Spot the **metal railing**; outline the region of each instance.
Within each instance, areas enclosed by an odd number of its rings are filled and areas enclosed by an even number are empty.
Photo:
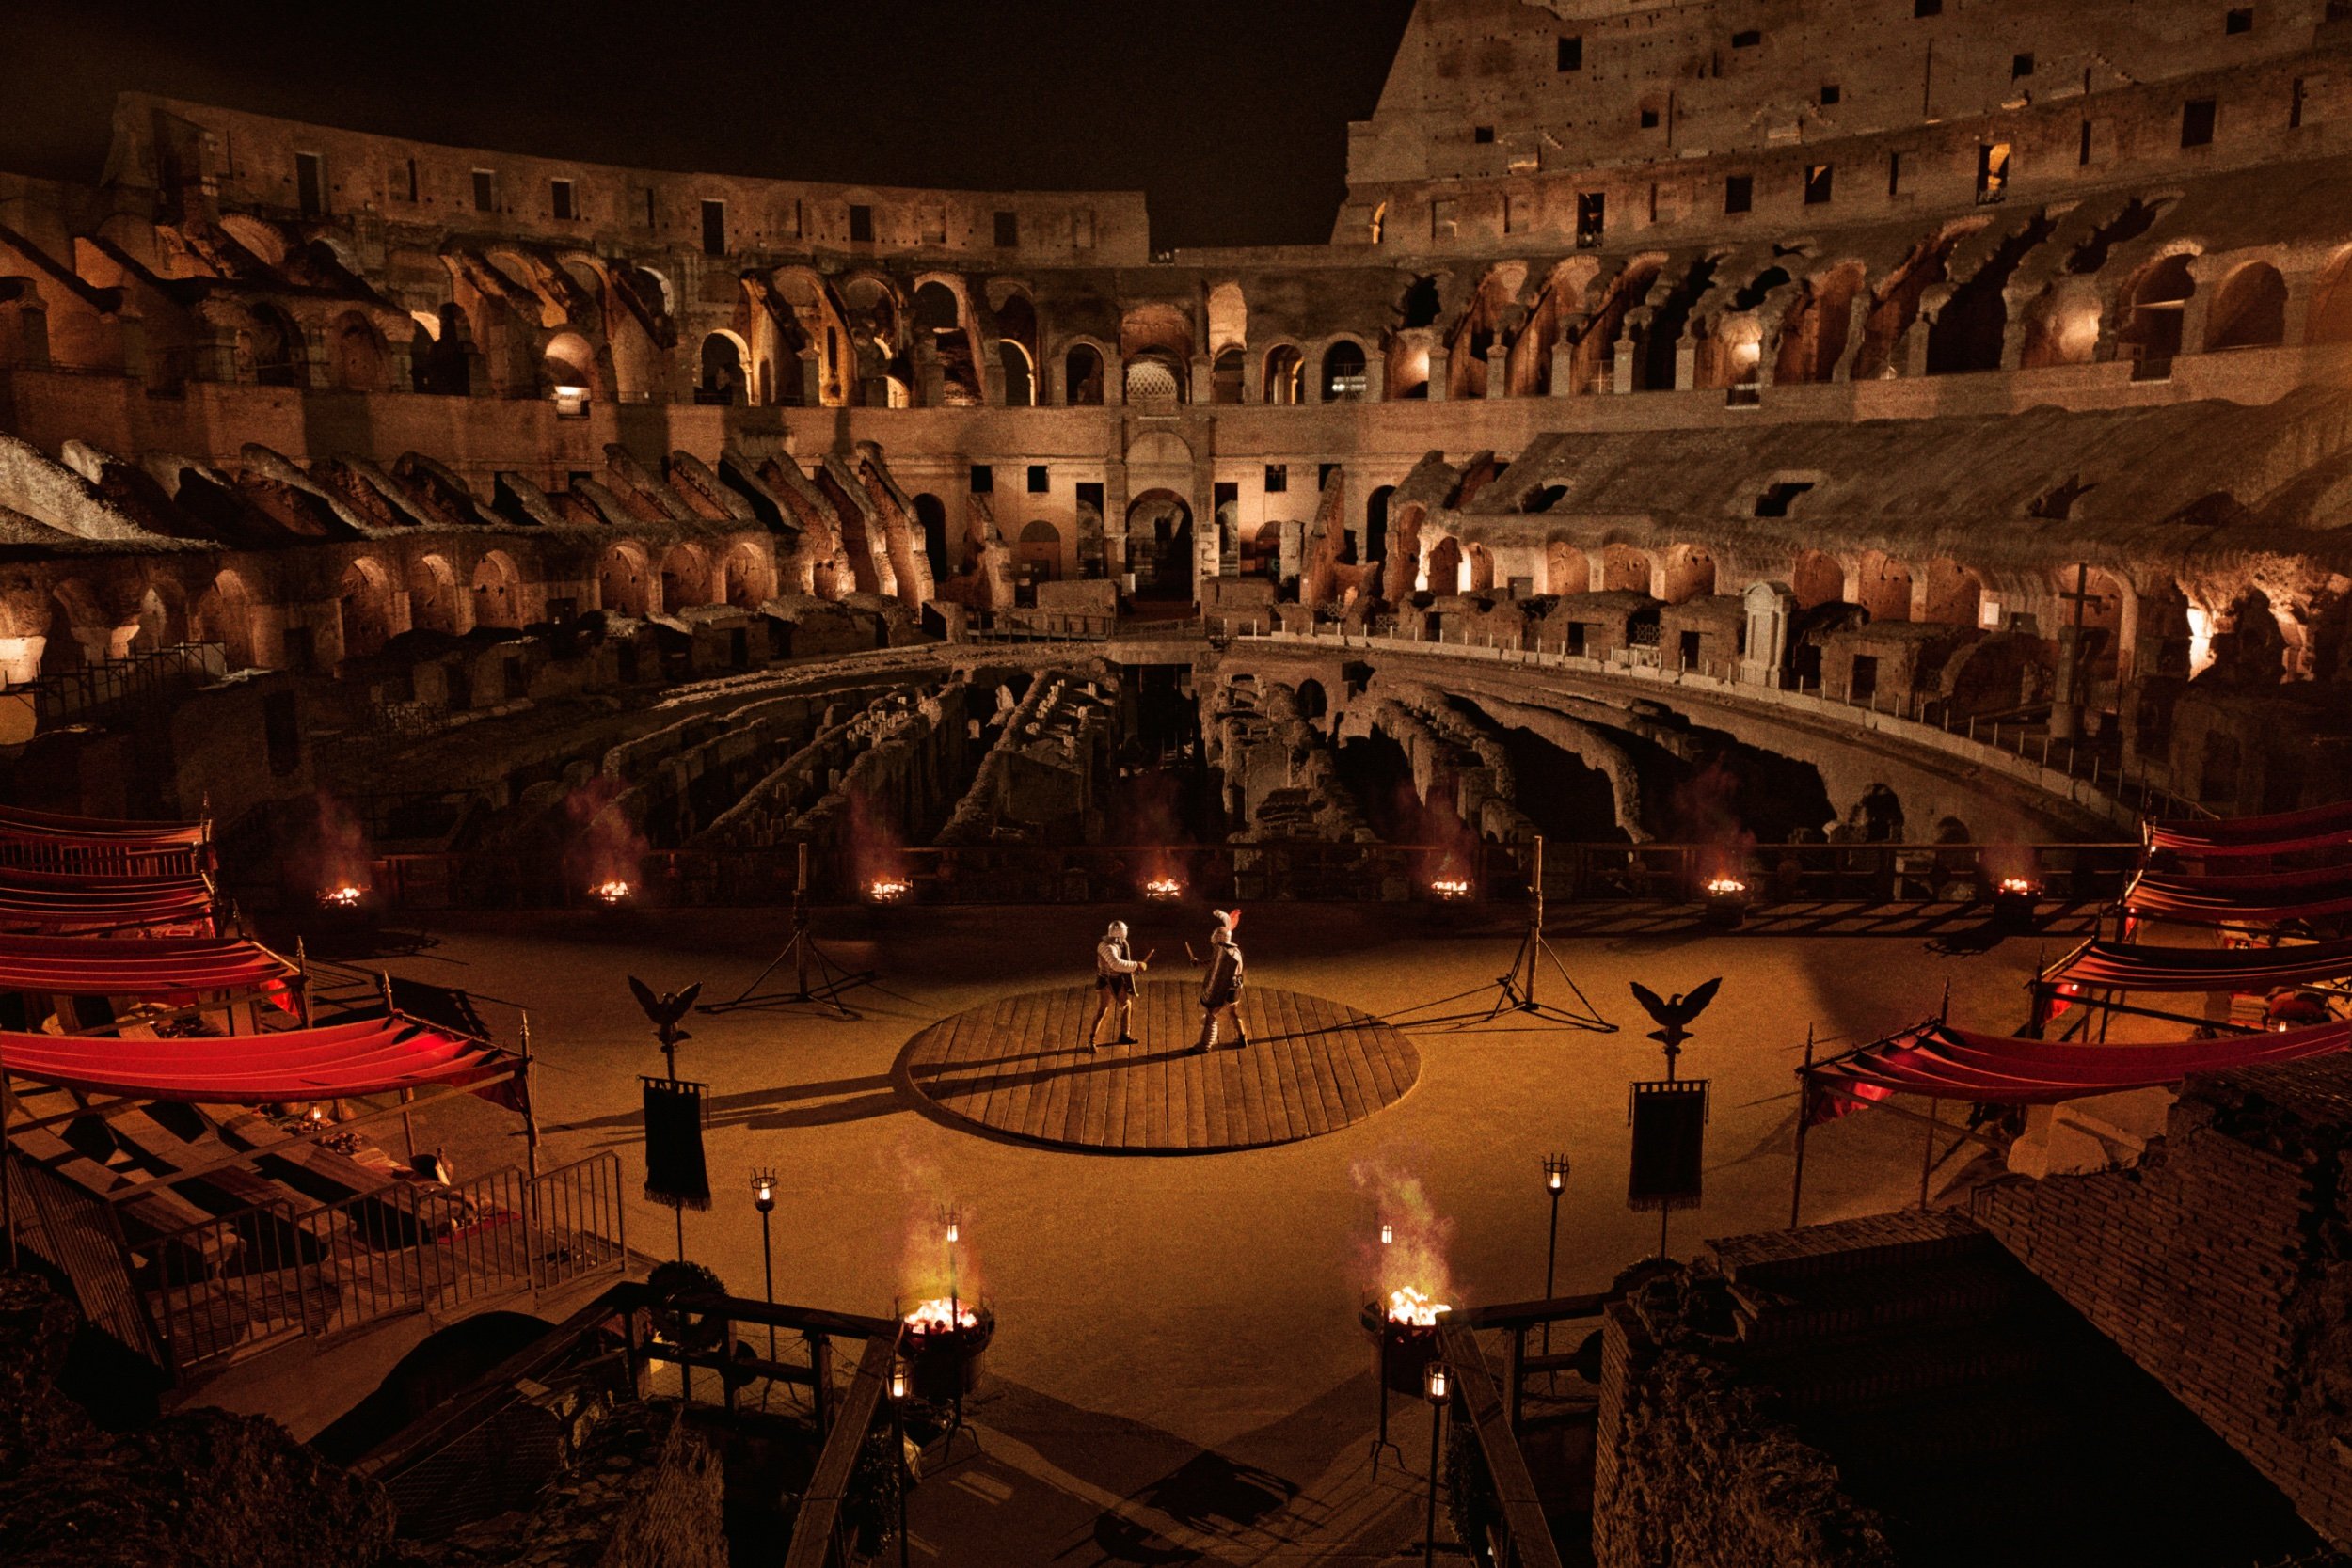
[[[966,620],[966,639],[976,641],[1100,641],[1109,640],[1120,627],[1117,615],[1045,610],[1007,608],[991,611],[976,611]]]
[[[228,672],[227,646],[217,642],[191,642],[134,654],[68,672],[47,673],[8,689],[33,697],[37,727],[43,730],[124,705],[167,697],[195,686],[221,680]]]
[[[488,1296],[561,1285],[601,1271],[620,1271],[625,1259],[624,1201],[618,1156],[609,1151],[543,1174],[534,1180],[512,1167],[446,1188],[399,1181],[328,1204],[305,1208],[289,1199],[259,1204],[133,1244],[136,1283],[161,1335],[168,1370],[183,1381],[193,1370],[294,1337],[338,1333],[418,1308],[448,1310]]]

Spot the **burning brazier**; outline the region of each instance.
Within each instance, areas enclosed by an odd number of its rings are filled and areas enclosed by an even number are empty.
[[[911,1370],[912,1392],[916,1399],[931,1404],[949,1404],[971,1393],[977,1385],[981,1358],[993,1338],[995,1323],[993,1309],[984,1303],[939,1298],[924,1301],[904,1314],[903,1352]]]
[[[1451,1311],[1451,1306],[1433,1302],[1425,1293],[1410,1286],[1391,1291],[1385,1306],[1377,1301],[1367,1303],[1359,1318],[1373,1341],[1373,1368],[1375,1378],[1391,1391],[1408,1396],[1422,1394],[1424,1369],[1438,1356],[1438,1332],[1441,1316]]]

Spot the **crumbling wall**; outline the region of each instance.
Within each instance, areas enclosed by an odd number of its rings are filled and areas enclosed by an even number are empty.
[[[2340,1544],[2352,1540],[2352,1246],[2344,1152],[2352,1141],[2352,1067],[2339,1060],[2218,1074],[2192,1081],[2172,1111],[2167,1132],[2133,1169],[2000,1182],[1979,1193],[1974,1212],[1987,1230],[2282,1490],[2314,1528]]]

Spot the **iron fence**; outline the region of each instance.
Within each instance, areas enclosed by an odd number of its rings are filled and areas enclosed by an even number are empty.
[[[134,1244],[136,1282],[160,1332],[168,1366],[177,1375],[292,1338],[342,1332],[414,1309],[452,1310],[488,1296],[561,1285],[603,1271],[620,1272],[626,1255],[619,1159],[609,1151],[532,1178],[513,1168],[447,1187],[399,1183],[309,1209],[288,1198],[255,1205]]]

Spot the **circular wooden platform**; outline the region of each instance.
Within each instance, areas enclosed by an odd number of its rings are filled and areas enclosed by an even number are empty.
[[[1082,1035],[1098,1001],[1092,985],[1008,996],[943,1020],[912,1038],[897,1064],[910,1087],[951,1117],[1041,1145],[1115,1152],[1170,1153],[1246,1149],[1313,1137],[1354,1124],[1401,1099],[1418,1078],[1420,1056],[1397,1030],[1324,997],[1254,987],[1245,993],[1241,1014],[1251,1043],[1240,1051],[1224,1044],[1205,1054],[1185,1053],[1200,1032],[1196,982],[1145,981],[1135,1003],[1134,1030],[1142,1043],[1085,1052]],[[1116,1025],[1106,1018],[1102,1034],[1107,1042]]]

